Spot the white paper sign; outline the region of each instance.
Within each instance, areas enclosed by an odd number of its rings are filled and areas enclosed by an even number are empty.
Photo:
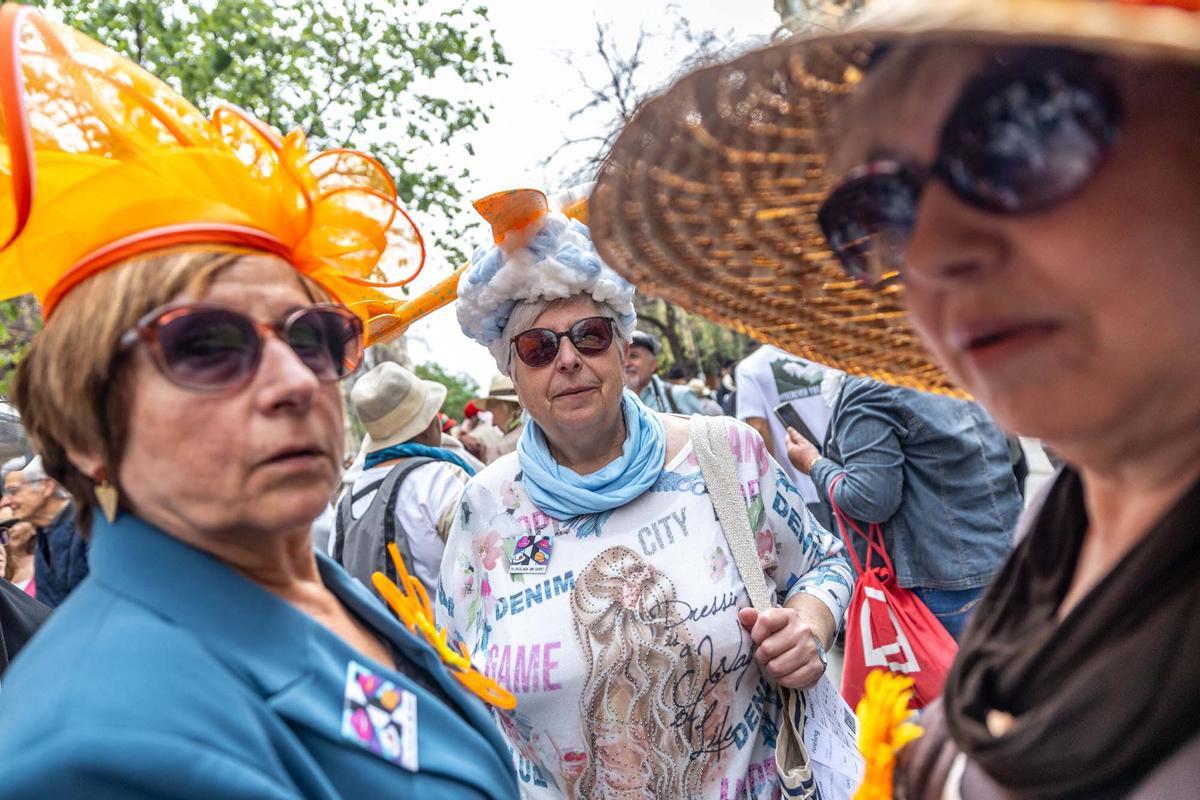
[[[821,800],[849,800],[861,781],[864,769],[864,761],[857,747],[857,720],[853,711],[827,677],[823,675],[818,683],[804,693],[806,697],[804,739],[811,761]]]

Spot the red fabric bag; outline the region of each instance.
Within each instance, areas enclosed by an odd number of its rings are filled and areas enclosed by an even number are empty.
[[[853,709],[863,695],[867,673],[884,668],[906,675],[914,680],[913,709],[921,708],[939,696],[948,671],[957,651],[957,644],[937,618],[915,594],[897,584],[891,560],[886,551],[882,527],[876,523],[870,523],[867,534],[838,507],[833,498],[836,486],[843,476],[839,474],[830,485],[829,496],[841,535],[857,574],[857,579],[847,615],[845,659],[842,680],[842,695]],[[868,542],[866,564],[860,563],[851,538],[850,530]],[[881,563],[875,564],[876,555]]]

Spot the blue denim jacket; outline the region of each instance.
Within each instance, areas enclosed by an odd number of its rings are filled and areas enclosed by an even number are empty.
[[[826,497],[834,477],[844,474],[833,495],[838,505],[866,531],[868,522],[880,522],[900,586],[955,590],[985,586],[1006,558],[1022,504],[1004,435],[978,404],[896,387],[864,378],[846,377],[833,409],[822,459],[815,463],[811,477]],[[864,540],[852,533],[860,559],[866,555]]]
[[[52,608],[56,608],[89,573],[88,557],[89,543],[77,530],[75,509],[73,503],[68,503],[45,528],[38,531],[35,560],[35,573],[37,600]]]

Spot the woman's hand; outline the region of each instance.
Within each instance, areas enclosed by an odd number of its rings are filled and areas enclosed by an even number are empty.
[[[744,608],[739,611],[739,622],[748,630],[755,645],[755,658],[764,672],[783,687],[802,690],[813,686],[825,671],[825,666],[820,659],[814,639],[816,631],[795,608],[781,607],[759,613],[755,608]]]
[[[789,427],[787,431],[787,441],[786,448],[789,461],[801,472],[806,475],[810,474],[813,463],[822,456],[817,448],[794,429]]]

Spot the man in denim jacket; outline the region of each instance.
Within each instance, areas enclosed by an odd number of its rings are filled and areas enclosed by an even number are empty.
[[[872,380],[835,374],[822,391],[833,405],[823,454],[797,434],[789,430],[788,455],[792,463],[811,478],[826,498],[836,477],[842,475],[831,500],[865,529],[868,523],[880,523],[899,584],[914,591],[956,639],[987,584],[1006,558],[1022,505],[1005,436],[977,404],[892,386]],[[854,545],[861,560],[866,556],[865,542],[857,536]]]
[[[55,609],[89,573],[88,557],[89,542],[80,535],[75,522],[75,508],[68,495],[57,482],[47,476],[40,457],[34,457],[23,469],[10,471],[3,478],[3,498],[0,505],[12,508],[14,515],[34,524],[38,530],[35,570],[37,601]]]

